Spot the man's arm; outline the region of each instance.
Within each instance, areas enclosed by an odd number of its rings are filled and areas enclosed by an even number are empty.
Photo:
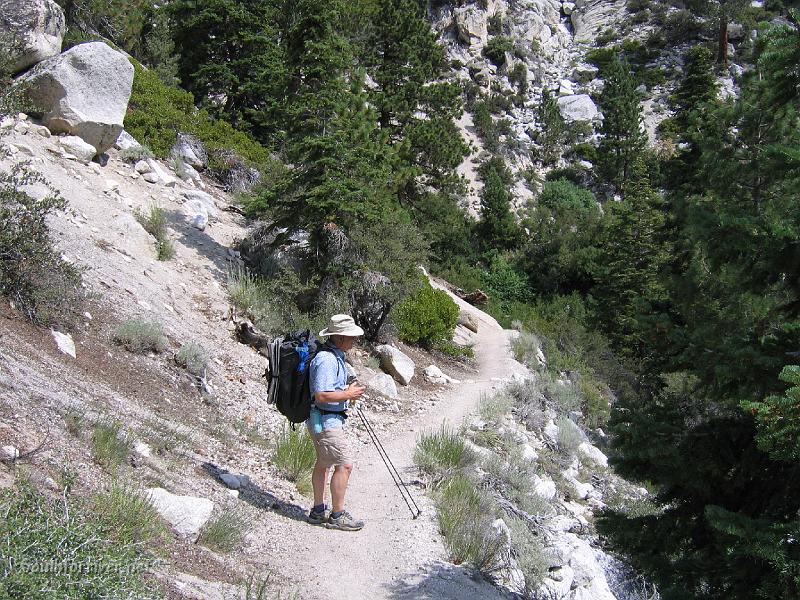
[[[319,403],[335,403],[344,401],[357,399],[363,395],[365,391],[365,387],[353,381],[345,390],[329,391],[319,391],[314,394],[315,401]]]

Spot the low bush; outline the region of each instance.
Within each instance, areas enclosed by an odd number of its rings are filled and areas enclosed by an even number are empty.
[[[181,347],[175,358],[176,363],[187,370],[191,374],[198,377],[203,376],[206,370],[208,362],[208,354],[201,345],[194,342],[189,342]]]
[[[56,598],[63,600],[94,598],[113,598],[121,600],[143,600],[154,599],[161,596],[150,578],[143,577],[155,561],[140,552],[138,544],[112,538],[113,534],[99,518],[98,514],[68,497],[52,500],[38,492],[29,483],[23,483],[19,488],[0,492],[0,538],[2,542],[2,564],[0,582],[0,598]]]
[[[572,456],[577,450],[583,440],[583,436],[578,426],[573,423],[571,419],[563,415],[558,417],[556,424],[558,427],[558,434],[557,443],[559,452],[564,456]]]
[[[540,587],[543,580],[548,573],[551,563],[551,557],[538,536],[533,533],[527,523],[518,518],[511,518],[506,520],[511,534],[513,552],[518,566],[524,577],[524,586],[520,591],[524,598],[535,599],[540,591]]]
[[[510,395],[500,392],[491,395],[481,394],[478,406],[478,413],[481,419],[488,422],[497,422],[510,412],[513,405],[513,399]]]
[[[439,343],[450,341],[455,330],[459,313],[458,307],[446,292],[434,289],[427,281],[420,289],[409,296],[393,309],[392,320],[401,339],[408,343],[421,345],[430,348]]]
[[[438,431],[424,432],[418,438],[414,454],[414,462],[421,471],[431,478],[434,482],[438,482],[454,474],[475,462],[476,458],[466,445],[464,436],[460,432],[444,424]]]
[[[442,341],[435,344],[434,349],[451,358],[458,359],[469,359],[474,358],[475,355],[473,346],[469,345],[463,346],[450,341]]]
[[[511,348],[515,359],[526,366],[531,370],[538,371],[543,368],[537,357],[541,347],[541,343],[538,337],[534,334],[522,330],[511,342]]]
[[[146,231],[156,239],[156,254],[158,260],[163,261],[173,258],[175,254],[175,248],[169,236],[166,214],[163,208],[153,205],[146,214],[138,210],[134,212],[134,216]]]
[[[140,490],[129,483],[114,480],[107,489],[95,496],[92,503],[98,518],[115,541],[125,544],[133,544],[148,543],[165,534],[167,530],[165,525],[152,503]]]
[[[514,52],[514,46],[513,39],[507,36],[497,36],[491,37],[483,50],[483,55],[495,65],[501,68],[506,62],[506,53]]]
[[[664,21],[663,28],[668,42],[681,43],[695,38],[702,31],[702,23],[688,10],[679,10],[669,14]]]
[[[297,483],[309,478],[316,460],[316,456],[313,443],[305,427],[301,426],[293,430],[286,425],[276,441],[272,459],[274,464],[284,475],[290,481]]]
[[[148,147],[140,145],[137,145],[121,150],[119,154],[119,158],[124,161],[130,163],[135,163],[141,160],[155,158],[155,155]]]
[[[129,319],[118,326],[113,333],[113,338],[115,342],[132,352],[141,354],[149,352],[159,353],[165,351],[168,345],[168,341],[161,325],[157,323],[143,320],[144,319]]]
[[[248,528],[249,519],[244,512],[236,508],[223,508],[217,515],[208,521],[201,531],[198,539],[198,543],[216,551],[229,552],[236,548],[241,542]]]
[[[436,505],[440,529],[444,537],[446,546],[455,564],[469,564],[481,573],[489,574],[503,566],[505,562],[502,552],[506,542],[505,536],[492,527],[494,515],[488,496],[477,488],[474,482],[464,474],[456,474],[442,485],[436,496]]]
[[[547,399],[555,408],[561,414],[566,414],[573,411],[579,411],[582,407],[582,398],[581,394],[573,385],[568,382],[560,382],[551,375],[545,375],[541,381],[541,390]]]
[[[579,388],[582,399],[582,409],[586,426],[592,429],[606,426],[610,417],[611,407],[607,395],[607,390],[603,390],[602,386],[587,376],[582,376],[579,382]]]
[[[108,471],[113,472],[126,461],[129,455],[131,444],[122,431],[120,422],[102,422],[94,425],[92,432],[92,452],[94,460]]]

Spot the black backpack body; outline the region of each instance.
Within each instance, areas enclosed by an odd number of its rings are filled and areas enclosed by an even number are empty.
[[[268,401],[276,406],[277,410],[293,424],[301,423],[309,418],[312,403],[309,377],[310,363],[322,346],[310,330],[300,330],[274,339],[269,346],[269,364],[266,374],[268,386]]]

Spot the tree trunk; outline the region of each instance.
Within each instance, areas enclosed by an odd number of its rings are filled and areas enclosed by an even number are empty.
[[[719,28],[718,51],[717,62],[721,64],[726,70],[728,66],[728,18],[723,9],[720,13],[719,22]]]

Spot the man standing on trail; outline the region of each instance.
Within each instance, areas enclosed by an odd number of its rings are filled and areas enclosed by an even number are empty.
[[[348,383],[348,372],[345,365],[345,353],[351,349],[364,331],[356,325],[351,315],[333,315],[326,329],[320,332],[319,336],[329,338],[311,361],[309,375],[312,406],[307,425],[313,441],[316,454],[316,462],[312,475],[314,505],[308,516],[308,523],[324,525],[329,528],[351,531],[359,530],[364,527],[364,522],[354,519],[344,508],[345,495],[353,464],[349,450],[348,437],[345,430],[346,412],[350,402],[362,396],[366,389],[356,382]],[[324,501],[326,481],[330,467],[334,469],[330,482],[332,509],[328,515]]]

